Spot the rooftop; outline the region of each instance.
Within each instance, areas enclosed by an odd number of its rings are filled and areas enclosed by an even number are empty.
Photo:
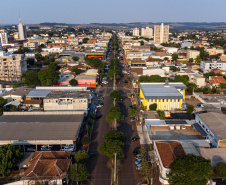
[[[31,90],[26,97],[32,97],[30,98],[35,97],[43,97],[43,98],[47,96],[51,91],[52,90],[41,90],[33,89],[35,90]]]
[[[156,142],[156,145],[161,159],[164,167],[166,168],[170,168],[171,167],[173,162],[175,158],[181,156],[185,156],[186,154],[180,142]]]
[[[217,138],[221,140],[222,139],[226,139],[226,124],[225,119],[226,121],[226,115],[221,113],[211,112],[207,112],[209,113],[198,113],[197,115],[207,126],[214,134]]]
[[[225,78],[224,80],[223,76],[210,76],[209,78],[209,82],[212,84],[225,83],[226,83]]]
[[[5,93],[3,96],[8,96],[12,95],[19,96],[27,95],[32,89],[33,88],[18,87],[20,88],[15,88]]]
[[[90,94],[90,91],[62,91],[58,90],[60,91],[54,90],[56,91],[51,91],[46,97],[45,99],[58,99],[69,98],[78,99],[85,98],[89,98]]]
[[[145,99],[183,99],[183,95],[176,89],[186,89],[186,86],[182,83],[169,83],[169,85],[167,86],[165,86],[165,83],[140,83],[140,87],[144,95]]]

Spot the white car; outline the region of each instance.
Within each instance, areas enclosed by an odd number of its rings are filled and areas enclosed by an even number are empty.
[[[137,160],[136,158],[135,164],[137,165],[141,163],[142,159],[138,158]]]
[[[45,145],[44,145],[41,147],[41,151],[51,151],[53,146],[51,145],[49,146]]]
[[[141,170],[142,166],[143,165],[139,164],[136,166],[136,170]]]
[[[62,151],[73,151],[74,150],[72,146],[63,146],[63,148],[59,150]]]
[[[103,84],[108,84],[108,82],[106,81],[102,81]]]
[[[36,149],[32,147],[28,147],[30,148],[27,148],[27,152],[35,152],[36,150]]]

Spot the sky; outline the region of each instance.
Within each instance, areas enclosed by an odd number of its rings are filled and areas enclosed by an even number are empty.
[[[226,5],[226,0],[152,0],[80,0],[36,0],[38,1],[30,0],[0,0],[1,6],[0,16],[0,24],[18,24],[19,10],[23,24],[36,24],[44,22],[71,23],[75,24],[104,23],[121,23],[144,22],[226,22],[226,13],[225,9]]]

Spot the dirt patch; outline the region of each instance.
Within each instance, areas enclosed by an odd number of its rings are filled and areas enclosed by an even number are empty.
[[[187,100],[185,100],[185,104],[186,103],[190,105],[194,105],[192,106],[197,107],[197,104],[202,102],[200,102],[200,101],[192,96],[191,97],[191,98]]]

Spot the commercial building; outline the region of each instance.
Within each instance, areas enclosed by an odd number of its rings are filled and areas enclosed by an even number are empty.
[[[20,40],[24,40],[28,37],[27,36],[26,26],[21,23],[21,19],[19,15],[19,23],[18,27],[19,37]]]
[[[187,59],[194,58],[192,59],[196,59],[196,57],[200,55],[200,51],[194,50],[189,50],[188,48],[187,53]]]
[[[210,112],[206,113],[199,113],[195,115],[195,119],[206,138],[213,147],[221,148],[224,147],[225,149],[226,145],[226,125],[225,121],[226,119],[226,115],[221,113],[213,112]]]
[[[0,38],[2,45],[4,45],[8,44],[8,39],[7,32],[3,31],[5,30],[0,30]]]
[[[21,80],[22,75],[27,71],[27,62],[24,58],[24,55],[20,54],[15,54],[17,55],[10,55],[0,56],[0,80],[5,81],[17,81]]]
[[[35,49],[38,48],[38,42],[26,42],[22,44],[24,45],[23,46],[31,49]]]
[[[76,81],[77,79],[78,85],[76,86],[79,86],[91,88],[96,88],[97,84],[97,75],[91,75],[81,74],[75,77]]]
[[[89,105],[90,102],[91,104],[91,98],[90,91],[51,91],[45,98],[43,101],[44,105],[44,110],[47,111],[87,111],[87,109]]]
[[[205,50],[209,53],[209,55],[225,54],[224,53],[224,49],[213,48],[209,48]]]
[[[214,69],[217,69],[226,70],[226,61],[201,61],[200,64],[200,68],[205,72],[203,73],[209,72]]]
[[[185,99],[185,92],[186,86],[182,83],[170,83],[167,81],[164,83],[140,83],[140,95],[141,101],[145,109],[145,110],[149,110],[149,106],[152,104],[156,103],[157,105],[157,110],[170,110],[181,109],[182,104],[184,99]]]
[[[169,39],[169,25],[164,26],[164,23],[161,23],[161,25],[155,25],[154,28],[154,42],[158,44],[165,43],[167,43]]]
[[[197,88],[200,88],[205,87],[206,83],[205,80],[206,79],[197,73],[189,73],[187,74],[189,78],[189,82],[192,83],[196,84]]]
[[[140,34],[139,27],[138,29],[137,27],[133,29],[133,36],[139,36]]]
[[[2,97],[7,100],[7,102],[15,101],[20,102],[24,99],[25,99],[26,95],[32,90],[32,88],[18,87],[19,88],[15,88],[5,93]]]
[[[80,128],[83,122],[84,112],[80,111],[68,111],[62,112],[56,111],[58,112],[5,112],[0,118],[0,145],[9,144],[25,146],[28,145],[32,145],[36,146],[36,152],[39,145],[72,145],[76,148],[77,141],[80,136]]]

